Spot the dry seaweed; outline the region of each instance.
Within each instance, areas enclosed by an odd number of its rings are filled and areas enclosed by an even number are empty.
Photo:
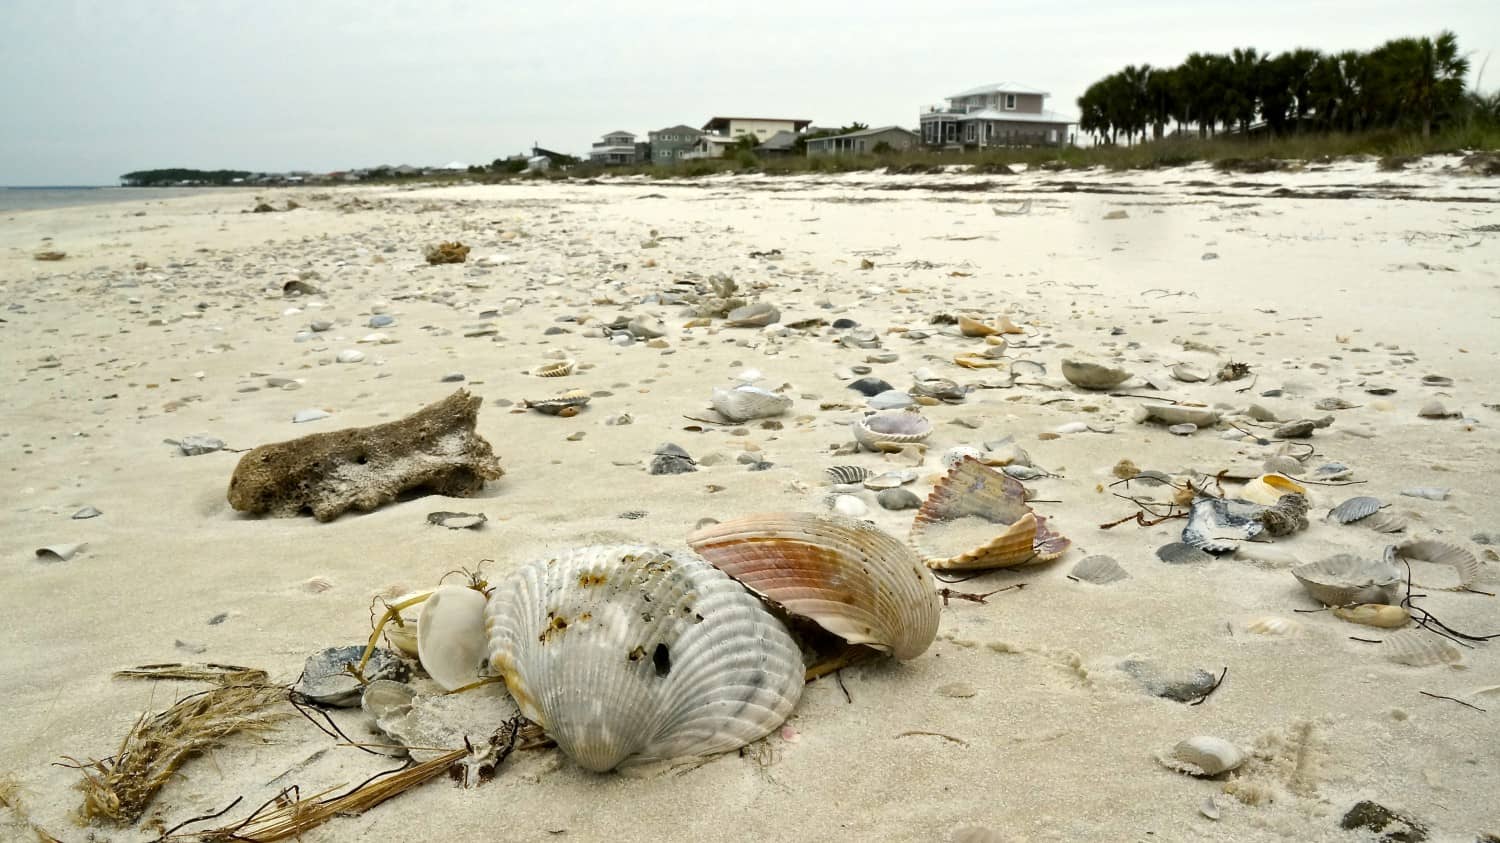
[[[9,811],[11,815],[10,821],[0,820],[0,832],[24,830],[30,832],[39,843],[61,843],[60,839],[52,835],[32,820],[20,794],[21,786],[14,776],[7,774],[0,777],[0,807]]]
[[[471,248],[457,241],[452,242],[444,242],[427,250],[425,256],[428,263],[433,265],[457,263],[465,263]]]

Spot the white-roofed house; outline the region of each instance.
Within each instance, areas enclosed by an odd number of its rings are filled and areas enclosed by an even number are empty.
[[[1045,109],[1045,101],[1051,94],[1032,87],[1007,82],[980,86],[947,97],[946,105],[925,107],[919,116],[922,142],[927,145],[961,147],[1032,146],[1062,146],[1072,142],[1071,127],[1077,122],[1074,117]]]
[[[634,133],[623,130],[618,130],[604,135],[601,141],[593,143],[590,152],[590,158],[592,162],[610,165],[630,164],[641,163],[649,160],[649,144],[636,142]]]

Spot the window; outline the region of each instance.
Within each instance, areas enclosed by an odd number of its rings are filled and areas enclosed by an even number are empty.
[[[1005,94],[1005,110],[1016,110],[1016,95],[1012,94]]]

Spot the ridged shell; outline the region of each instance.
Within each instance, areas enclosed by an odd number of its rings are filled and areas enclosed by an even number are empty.
[[[1396,599],[1402,577],[1395,565],[1386,560],[1371,560],[1352,554],[1338,554],[1328,558],[1292,568],[1291,572],[1313,598],[1328,606],[1370,603],[1390,604]]]
[[[1207,373],[1187,363],[1181,363],[1171,367],[1169,371],[1172,377],[1176,380],[1187,383],[1196,383],[1206,381],[1208,377]]]
[[[909,540],[929,567],[940,570],[964,570],[997,568],[1055,559],[1062,555],[1072,542],[1047,527],[1045,518],[1035,513],[1026,503],[1026,489],[1018,481],[987,467],[974,457],[963,458],[936,485],[916,515]]]
[[[436,683],[447,692],[479,681],[487,650],[484,618],[486,601],[482,593],[472,588],[451,585],[438,588],[423,604],[417,627],[417,644],[419,659],[423,667]]]
[[[1351,523],[1367,517],[1378,511],[1382,505],[1381,501],[1377,498],[1365,496],[1358,496],[1344,501],[1329,511],[1328,516],[1343,524]]]
[[[1391,661],[1409,666],[1424,667],[1441,664],[1452,664],[1462,661],[1462,654],[1458,647],[1436,634],[1418,629],[1410,629],[1396,632],[1384,638],[1381,647],[1382,654]]]
[[[932,432],[932,423],[918,413],[900,411],[877,413],[862,417],[851,423],[855,438],[863,446],[872,451],[896,452],[906,445],[924,441]]]
[[[1239,541],[1254,538],[1265,530],[1265,525],[1256,518],[1266,508],[1244,501],[1222,499],[1204,495],[1193,500],[1187,525],[1182,532],[1182,542],[1212,554],[1231,553],[1237,549]]]
[[[1101,555],[1093,555],[1085,558],[1075,565],[1069,575],[1076,579],[1102,585],[1116,582],[1129,578],[1128,572],[1112,557]]]
[[[1171,752],[1158,756],[1158,760],[1167,767],[1195,776],[1212,776],[1238,768],[1246,759],[1245,753],[1229,741],[1210,736],[1197,736],[1178,743]]]
[[[867,468],[860,466],[831,466],[824,471],[832,484],[839,485],[858,484],[871,476],[872,472]]]
[[[731,389],[713,388],[711,402],[713,407],[721,416],[730,421],[739,422],[780,415],[786,412],[792,405],[792,399],[761,388],[749,385],[741,385]]]
[[[1398,513],[1390,510],[1383,510],[1358,521],[1358,525],[1382,533],[1394,533],[1404,531],[1407,526],[1406,518]]]
[[[1201,428],[1210,428],[1215,426],[1219,419],[1218,413],[1210,409],[1167,404],[1148,404],[1143,406],[1146,420],[1166,425],[1187,424],[1194,424]]]
[[[781,725],[799,699],[805,678],[799,650],[782,623],[742,587],[694,555],[633,546],[597,546],[574,549],[525,564],[495,586],[486,613],[491,670],[502,676],[523,714],[541,726],[566,754],[583,767],[600,772],[635,763],[729,751],[760,738]]]
[[[1157,559],[1169,564],[1182,564],[1201,563],[1213,561],[1215,557],[1197,547],[1180,542],[1174,542],[1159,547],[1156,552]]]
[[[560,415],[567,411],[575,412],[589,403],[590,399],[588,395],[570,395],[555,398],[524,402],[526,407],[547,415]]]
[[[1307,495],[1307,488],[1280,474],[1264,474],[1247,483],[1240,491],[1238,496],[1242,499],[1267,506],[1275,506],[1283,495],[1294,494]]]
[[[563,377],[573,373],[575,366],[575,362],[571,360],[563,360],[565,361],[553,362],[537,367],[532,373],[538,377]]]
[[[780,312],[776,307],[765,303],[756,303],[737,308],[728,313],[725,324],[734,327],[763,327],[777,322],[780,318]]]
[[[1434,564],[1450,566],[1457,572],[1458,581],[1456,585],[1434,585],[1427,583],[1419,583],[1423,588],[1443,590],[1465,590],[1477,582],[1482,573],[1482,565],[1475,555],[1462,547],[1435,540],[1409,540],[1396,548],[1397,555],[1407,559],[1429,562]]]
[[[896,538],[867,523],[834,514],[764,513],[741,517],[703,528],[690,535],[687,542],[709,562],[792,615],[806,618],[850,643],[868,645],[904,660],[918,656],[930,646],[938,628],[940,609],[934,579],[910,550]]]
[[[1331,610],[1333,615],[1350,622],[1380,628],[1398,628],[1406,625],[1410,620],[1410,613],[1404,608],[1400,606],[1381,604],[1357,604],[1359,605],[1335,607]]]
[[[1074,385],[1084,389],[1095,390],[1109,389],[1119,385],[1130,377],[1130,373],[1122,368],[1112,367],[1092,362],[1072,359],[1063,359],[1061,369],[1064,378]]]
[[[1298,625],[1295,621],[1285,618],[1274,616],[1264,616],[1251,619],[1245,623],[1246,631],[1256,634],[1271,637],[1285,637],[1291,635],[1298,629]]]

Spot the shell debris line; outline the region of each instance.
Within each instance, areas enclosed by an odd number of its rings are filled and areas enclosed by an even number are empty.
[[[1133,170],[1079,169],[1027,153],[1027,165],[960,158],[865,172],[783,166],[664,180],[559,163],[523,179],[492,171],[472,182],[277,186],[158,199],[4,213],[0,327],[14,364],[4,385],[8,717],[0,747],[17,789],[0,782],[0,835],[185,840],[344,835],[359,827],[436,838],[726,839],[745,826],[749,798],[760,837],[805,840],[834,818],[853,839],[1023,839],[1037,827],[1060,839],[1341,839],[1340,817],[1403,819],[1438,841],[1492,835],[1494,763],[1481,739],[1500,706],[1500,496],[1490,494],[1500,439],[1492,292],[1500,183],[1460,155],[1429,156],[1386,171],[1375,161],[1239,161]],[[1019,770],[1038,783],[980,803],[965,782],[1012,782]],[[181,743],[160,732],[189,713],[213,733]],[[229,687],[257,675],[254,712],[236,711]],[[93,824],[69,833],[88,776]]]

